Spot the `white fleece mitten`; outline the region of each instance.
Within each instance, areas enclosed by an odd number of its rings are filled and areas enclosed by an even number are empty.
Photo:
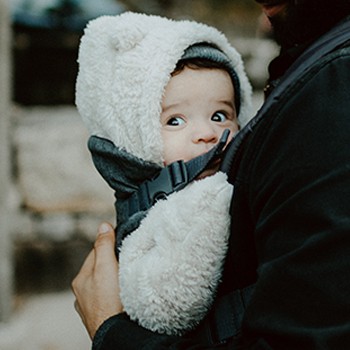
[[[162,333],[171,334],[181,334],[195,327],[204,317],[211,305],[221,276],[223,264],[227,249],[227,243],[230,230],[229,208],[234,187],[228,183],[226,175],[220,172],[212,176],[193,182],[183,189],[170,195],[167,199],[157,202],[142,221],[138,229],[131,233],[123,242],[120,254],[120,278],[121,298],[125,310],[132,320],[136,321],[145,328]]]

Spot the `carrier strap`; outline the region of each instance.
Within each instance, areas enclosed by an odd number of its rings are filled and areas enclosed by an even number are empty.
[[[296,81],[316,62],[324,56],[343,44],[350,40],[350,16],[337,26],[314,42],[288,69],[278,84],[272,91],[256,115],[237,135],[230,143],[225,153],[221,167],[221,171],[228,173],[233,163],[234,158],[243,142],[246,138],[253,130],[258,123],[266,116],[269,110],[279,99],[283,93],[287,89]]]
[[[212,338],[217,339],[221,342],[239,334],[243,317],[246,307],[249,302],[254,290],[255,285],[252,285],[242,289],[238,289],[220,298],[217,303],[215,309],[214,315],[214,319],[215,329],[214,327]]]

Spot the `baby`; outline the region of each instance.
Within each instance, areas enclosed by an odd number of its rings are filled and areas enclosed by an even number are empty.
[[[233,188],[226,180],[226,175],[218,170],[223,149],[236,132],[249,121],[251,104],[251,87],[245,74],[241,58],[222,33],[212,27],[191,21],[176,21],[161,17],[128,12],[118,16],[105,16],[89,22],[80,45],[76,98],[77,107],[91,134],[89,145],[95,166],[115,192],[117,219],[117,253],[119,260],[121,297],[125,311],[131,318],[150,330],[168,334],[182,334],[196,327],[211,307],[220,278],[227,247],[230,220],[229,211]]]

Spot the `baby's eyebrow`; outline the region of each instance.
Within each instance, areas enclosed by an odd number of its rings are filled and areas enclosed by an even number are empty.
[[[174,108],[175,107],[179,105],[176,103],[168,105],[164,107],[163,106],[162,104],[162,111],[165,112],[170,109]]]
[[[162,113],[167,112],[169,110],[178,108],[179,106],[183,104],[183,102],[175,102],[170,104],[169,104],[165,106],[163,104],[161,105],[162,109]]]
[[[217,102],[227,105],[227,106],[232,108],[235,109],[235,106],[234,101],[230,100],[220,100]]]

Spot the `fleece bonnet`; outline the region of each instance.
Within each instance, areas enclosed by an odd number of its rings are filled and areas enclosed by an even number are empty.
[[[181,58],[204,57],[224,63],[231,75],[239,101],[235,101],[239,111],[238,119],[242,128],[251,116],[251,88],[245,73],[241,57],[221,32],[204,24],[186,20],[178,21],[156,16],[127,12],[117,16],[102,16],[88,23],[81,41],[78,60],[79,66],[76,89],[76,104],[81,115],[91,134],[110,140],[116,146],[143,160],[162,165],[163,161],[162,155],[163,150],[160,119],[162,97],[166,86],[177,63]],[[210,44],[204,50],[199,44]]]

